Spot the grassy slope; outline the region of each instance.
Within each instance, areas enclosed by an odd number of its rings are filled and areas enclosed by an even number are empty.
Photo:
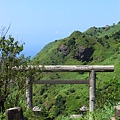
[[[75,48],[74,47],[75,45],[92,46],[95,50],[93,54],[93,61],[86,63],[87,64],[95,64],[110,65],[115,65],[115,72],[113,73],[98,73],[97,76],[97,88],[102,88],[107,84],[105,83],[109,83],[114,80],[119,82],[120,77],[119,73],[120,69],[120,51],[119,44],[120,38],[116,39],[112,36],[115,32],[120,30],[120,24],[118,24],[114,26],[108,26],[110,27],[106,29],[104,28],[95,28],[89,29],[83,33],[78,32],[75,32],[68,37],[64,39],[50,43],[43,48],[35,57],[32,61],[33,64],[76,64],[80,65],[85,64],[80,61],[71,57],[74,53]],[[65,107],[65,112],[63,108],[63,114],[68,115],[72,113],[77,113],[79,112],[78,108],[84,105],[88,106],[89,98],[89,87],[86,85],[34,85],[34,93],[36,94],[34,97],[34,105],[38,105],[41,106],[44,104],[45,108],[51,113],[48,115],[52,117],[56,115],[55,111],[57,111],[55,104],[56,99],[60,94],[65,100],[66,98]],[[88,79],[90,74],[86,73],[53,73],[51,74],[45,75],[43,79]],[[62,44],[66,44],[68,45],[70,38],[71,40],[74,36],[75,40],[75,44],[74,46],[70,45],[69,48],[71,50],[68,56],[62,56],[62,55],[58,50],[59,46]],[[110,39],[107,39],[103,36],[108,35]],[[98,106],[101,103],[97,103]],[[41,93],[42,89],[43,91],[41,95]],[[96,30],[96,32],[93,31]],[[92,32],[92,37],[91,35]]]

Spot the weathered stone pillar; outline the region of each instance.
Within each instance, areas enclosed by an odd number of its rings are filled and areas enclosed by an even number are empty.
[[[96,95],[95,97],[96,91],[96,74],[94,70],[92,70],[90,74],[90,79],[89,88],[90,86],[89,90],[90,88],[89,93],[90,91],[89,96],[90,94],[89,101],[89,110],[90,112],[94,111],[95,107],[95,101],[96,97],[95,99]]]
[[[120,106],[116,106],[115,109],[115,116],[110,119],[111,120],[119,120],[120,118]]]
[[[7,109],[5,113],[6,113],[6,120],[23,120],[24,119],[23,116],[22,108],[20,107],[13,107],[15,108],[11,108]]]
[[[116,106],[115,109],[115,117],[116,119],[120,119],[120,106]]]
[[[28,77],[26,79],[26,105],[27,109],[32,108],[32,86],[31,79],[32,78]]]

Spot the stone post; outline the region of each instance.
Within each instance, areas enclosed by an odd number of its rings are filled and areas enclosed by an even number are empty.
[[[33,108],[32,107],[32,86],[31,79],[32,78],[28,77],[26,79],[26,105],[27,109]]]
[[[92,70],[90,74],[90,84],[89,82],[90,87],[89,85],[90,88],[89,93],[90,91],[89,96],[90,94],[89,101],[89,111],[92,112],[94,111],[95,107],[95,101],[96,97],[95,99],[96,95],[95,97],[96,91],[96,74],[94,70]]]
[[[5,111],[6,115],[6,120],[24,120],[23,115],[22,108],[20,107],[13,107],[15,108],[10,108]]]

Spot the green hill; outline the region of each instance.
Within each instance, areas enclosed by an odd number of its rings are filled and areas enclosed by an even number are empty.
[[[84,62],[91,63],[97,64],[103,61],[103,59],[106,59],[106,54],[112,56],[110,55],[116,51],[117,53],[118,51],[119,47],[119,41],[120,27],[120,23],[116,24],[118,25],[103,27],[99,28],[93,27],[82,33],[78,31],[73,32],[69,37],[59,40],[52,42],[47,45],[34,57],[32,61],[33,63],[48,64],[72,64],[74,63],[79,64],[83,64]],[[80,53],[85,55],[84,58],[80,58]],[[90,53],[88,54],[87,50],[88,48],[88,52],[91,49],[91,56]],[[86,60],[82,60],[86,57],[87,57]],[[91,60],[88,59],[93,59]],[[92,58],[89,58],[90,57]]]
[[[119,73],[120,69],[120,21],[118,24],[110,26],[102,27],[96,28],[98,27],[92,27],[83,33],[79,31],[74,31],[71,35],[66,38],[52,42],[47,45],[32,59],[31,64],[54,65],[114,65],[116,70],[112,73],[98,73],[97,76],[97,93],[96,108],[102,108],[103,105],[109,103],[113,104],[119,101],[120,99],[120,95],[119,93],[120,89],[119,84],[120,86],[120,77]],[[33,98],[34,105],[37,105],[44,108],[46,111],[47,116],[52,119],[62,114],[62,115],[66,116],[75,113],[79,113],[79,108],[84,105],[88,107],[89,99],[89,86],[85,85],[34,85],[34,100]],[[88,79],[90,74],[86,73],[60,73],[56,72],[58,73],[44,73],[42,79],[61,79],[59,80],[68,79]]]

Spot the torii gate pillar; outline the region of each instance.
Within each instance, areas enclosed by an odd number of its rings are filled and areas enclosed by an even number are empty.
[[[95,107],[96,91],[96,74],[94,70],[92,70],[90,74],[89,88],[89,97],[90,95],[89,100],[89,111],[92,112],[94,111]]]

